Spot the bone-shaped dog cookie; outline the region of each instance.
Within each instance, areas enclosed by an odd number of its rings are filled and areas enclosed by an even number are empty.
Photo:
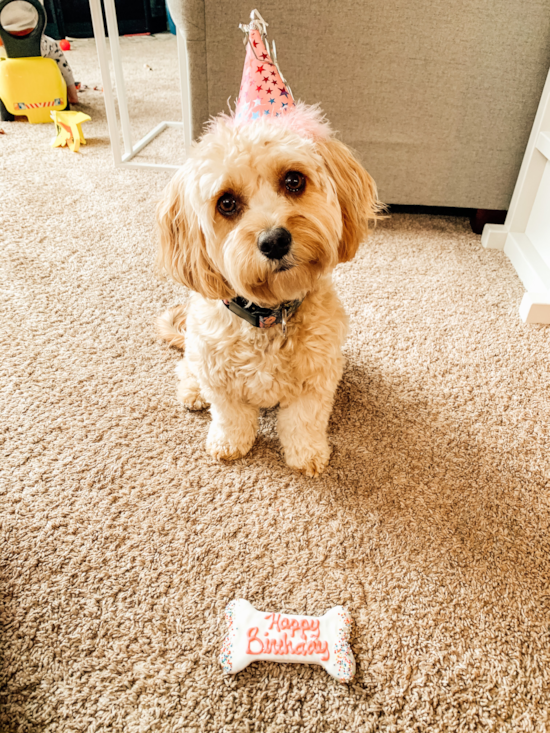
[[[344,607],[336,606],[320,617],[261,612],[257,610],[245,599],[232,600],[225,609],[225,616],[228,626],[228,631],[222,646],[220,662],[225,672],[235,674],[255,661],[300,662],[320,665],[332,676],[341,682],[349,682],[355,674],[355,661],[349,643],[351,617]]]

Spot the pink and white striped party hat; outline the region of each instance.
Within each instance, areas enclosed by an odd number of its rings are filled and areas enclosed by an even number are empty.
[[[252,10],[250,18],[250,24],[246,25],[240,24],[240,28],[245,34],[246,54],[240,91],[235,110],[235,122],[242,123],[265,117],[275,118],[283,115],[291,109],[295,104],[291,91],[279,68],[277,61],[275,42],[272,42],[272,51],[270,49],[266,31],[267,25],[257,10]]]

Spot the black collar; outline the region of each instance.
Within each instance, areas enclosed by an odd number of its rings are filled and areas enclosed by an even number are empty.
[[[296,312],[303,301],[301,300],[288,301],[281,304],[276,308],[271,309],[262,307],[238,296],[231,300],[223,300],[224,305],[232,312],[245,320],[252,325],[258,328],[267,329],[281,323],[283,328],[283,335],[286,335],[286,328],[287,320]]]

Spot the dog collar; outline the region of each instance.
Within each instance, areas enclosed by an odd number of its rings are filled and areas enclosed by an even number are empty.
[[[261,307],[239,296],[231,300],[222,300],[223,304],[233,313],[245,320],[252,325],[258,328],[267,329],[278,324],[282,324],[283,335],[286,335],[286,328],[288,319],[296,312],[303,301],[301,300],[288,301],[283,303],[276,308],[272,309]]]

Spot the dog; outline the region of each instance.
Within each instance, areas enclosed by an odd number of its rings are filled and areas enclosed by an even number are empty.
[[[187,160],[168,185],[157,208],[159,242],[157,263],[160,270],[192,292],[186,304],[167,311],[158,321],[160,336],[186,352],[176,369],[179,380],[177,398],[189,411],[210,407],[211,419],[206,448],[215,459],[232,460],[248,454],[256,439],[260,409],[279,406],[277,429],[287,465],[311,477],[321,474],[331,457],[327,429],[336,390],[343,371],[343,347],[349,322],[332,283],[333,268],[352,259],[381,210],[374,181],[350,151],[334,134],[318,108],[298,103],[284,118],[237,125],[229,114],[213,119],[200,140],[194,145]]]

